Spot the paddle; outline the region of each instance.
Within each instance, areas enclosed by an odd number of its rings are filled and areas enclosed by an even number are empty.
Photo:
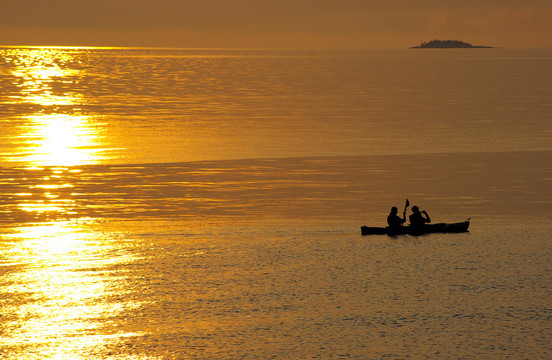
[[[406,197],[405,209],[404,207],[403,215],[403,219],[406,219],[406,211],[410,204],[408,199]]]

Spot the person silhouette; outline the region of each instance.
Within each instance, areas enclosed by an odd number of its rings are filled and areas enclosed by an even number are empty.
[[[414,230],[419,231],[423,231],[424,224],[429,223],[431,223],[431,219],[426,211],[422,211],[420,212],[419,208],[417,206],[413,206],[412,209],[412,213],[409,217],[410,223],[410,225]]]
[[[401,228],[404,222],[405,223],[406,222],[406,218],[404,213],[402,218],[397,215],[398,211],[397,207],[393,206],[391,209],[390,213],[387,218],[387,222],[391,231],[393,231]]]

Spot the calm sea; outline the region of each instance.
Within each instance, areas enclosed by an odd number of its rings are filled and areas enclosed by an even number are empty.
[[[11,359],[498,359],[549,359],[552,355],[552,124],[552,50],[476,49],[319,52],[0,47],[0,358]],[[472,218],[469,234],[385,237],[360,235],[360,225],[384,226],[390,206],[404,207],[405,199],[429,212],[434,222],[455,222]]]

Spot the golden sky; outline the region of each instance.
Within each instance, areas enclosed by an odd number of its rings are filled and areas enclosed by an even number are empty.
[[[552,0],[308,0],[29,0],[3,0],[0,12],[0,45],[121,46],[183,47],[188,48],[274,48],[297,49],[347,49],[404,48],[434,39],[458,39],[477,45],[489,45],[505,47],[552,47]]]

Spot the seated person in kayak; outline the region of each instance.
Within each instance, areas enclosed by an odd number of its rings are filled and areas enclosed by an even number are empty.
[[[419,208],[417,206],[413,206],[412,211],[413,213],[409,216],[410,224],[411,228],[422,229],[425,223],[431,223],[430,217],[426,211],[422,211],[420,212]]]
[[[402,218],[397,215],[398,211],[398,207],[392,207],[391,210],[390,214],[388,216],[387,221],[390,229],[392,230],[401,228],[404,222],[405,223],[406,222],[406,218],[404,213]]]

